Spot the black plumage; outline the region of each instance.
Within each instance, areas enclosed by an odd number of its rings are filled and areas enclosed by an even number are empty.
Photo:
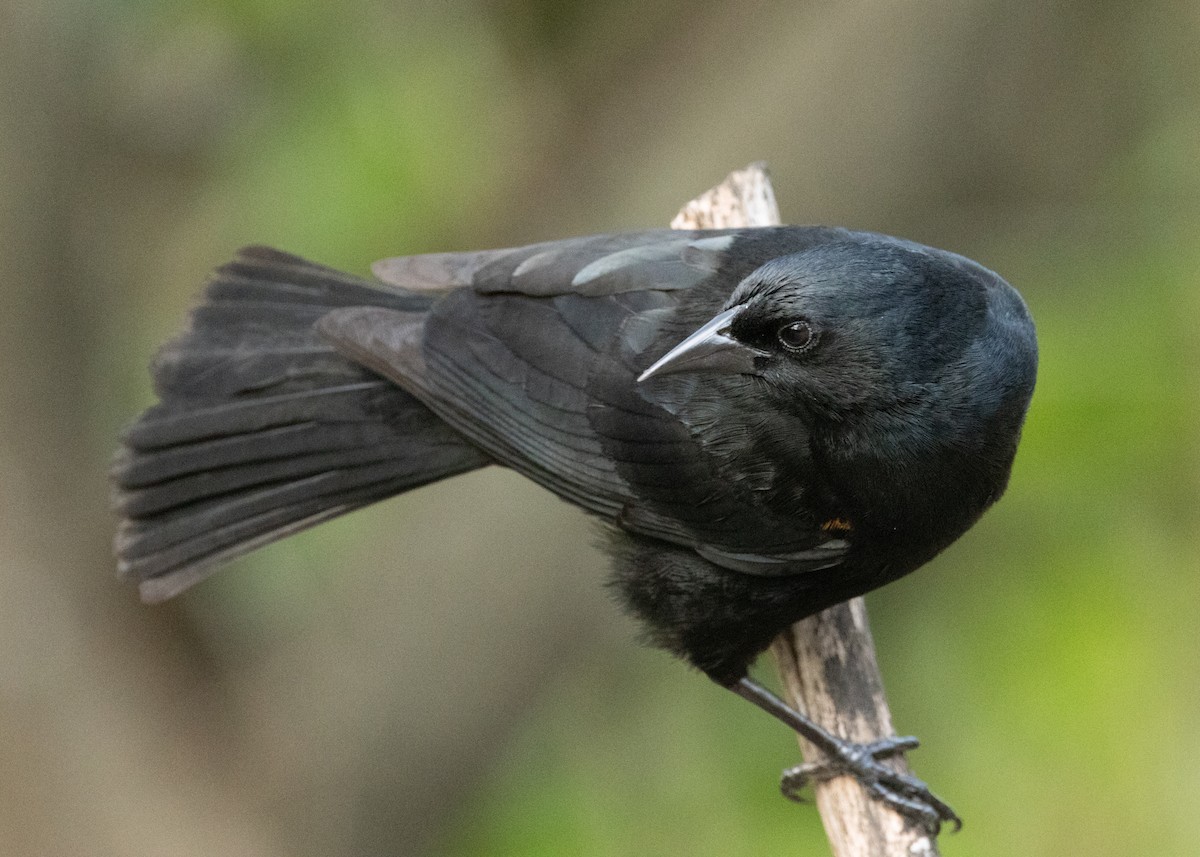
[[[826,227],[685,232],[664,230],[574,239],[506,250],[396,258],[376,264],[377,282],[364,281],[275,251],[252,247],[217,271],[185,334],[164,348],[153,368],[161,401],[129,429],[114,471],[122,523],[116,544],[121,567],[151,600],[169,596],[202,577],[215,563],[312,524],[423,483],[494,462],[516,470],[609,524],[617,590],[655,641],[734,690],[745,686],[748,664],[787,624],[915,570],[963,533],[1004,490],[1034,381],[1037,345],[1022,299],[998,275],[960,256],[885,236]],[[885,789],[921,806],[927,821],[953,815],[909,782]]]

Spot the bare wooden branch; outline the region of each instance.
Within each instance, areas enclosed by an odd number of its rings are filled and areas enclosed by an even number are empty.
[[[764,164],[760,162],[729,174],[723,182],[692,200],[683,207],[670,224],[672,229],[708,229],[779,225],[781,221],[772,186]]]
[[[867,743],[895,735],[876,657],[863,598],[856,598],[797,623],[776,639],[771,648],[790,703],[832,732],[853,741]],[[867,795],[859,782],[845,775],[816,785],[816,801],[835,857],[891,857],[895,855],[938,855],[937,843],[923,828]],[[805,759],[820,759],[819,753],[800,740]],[[909,771],[903,756],[889,760],[898,771]]]
[[[857,598],[799,622],[782,634],[771,646],[789,703],[834,733],[857,742],[869,742],[895,735],[862,598]],[[835,857],[938,857],[936,841],[923,829],[869,796],[855,779],[845,775],[815,785],[816,801]],[[753,164],[743,170],[732,172],[722,183],[688,203],[671,223],[672,228],[681,229],[779,225],[780,216],[764,164]],[[801,749],[806,760],[821,761],[820,753],[801,739]],[[906,761],[900,755],[891,760],[898,770],[907,771]]]

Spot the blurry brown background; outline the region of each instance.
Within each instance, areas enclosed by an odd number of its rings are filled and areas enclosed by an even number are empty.
[[[682,202],[753,159],[770,161],[785,220],[877,229],[960,251],[1000,271],[1025,293],[1040,327],[1043,370],[1009,495],[969,536],[924,570],[868,600],[899,727],[925,738],[913,764],[968,820],[964,832],[943,842],[945,854],[1190,854],[1200,851],[1200,573],[1200,336],[1200,7],[1191,2],[667,2],[518,0],[316,6],[271,0],[0,2],[0,748],[0,855],[822,854],[818,816],[775,795],[776,770],[795,761],[794,740],[754,710],[632,640],[635,630],[603,593],[603,565],[584,517],[508,473],[472,474],[377,506],[255,555],[172,604],[148,609],[113,579],[105,470],[116,432],[152,399],[144,368],[157,342],[176,329],[208,270],[243,243],[265,242],[361,273],[381,255],[531,242],[585,232],[665,225]]]

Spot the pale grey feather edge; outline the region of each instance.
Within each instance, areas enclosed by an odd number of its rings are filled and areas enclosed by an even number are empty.
[[[680,263],[698,273],[698,277],[688,279],[673,288],[685,288],[718,269],[721,256],[737,237],[735,231],[724,234],[699,238],[694,237],[672,238],[608,253],[580,268],[571,281],[571,286],[576,289],[625,269],[637,266]],[[523,267],[533,260],[526,260]],[[514,277],[520,272],[514,271]]]
[[[487,251],[435,253],[386,258],[372,264],[372,273],[386,285],[414,291],[448,291],[458,287],[471,286],[475,275],[479,270],[507,256],[520,252],[527,248],[507,248]]]
[[[384,285],[408,290],[442,292],[473,284],[480,271],[509,256],[522,257],[508,276],[512,291],[540,295],[597,290],[605,279],[612,280],[631,267],[680,263],[697,272],[697,276],[676,287],[683,287],[718,269],[723,254],[734,241],[739,230],[716,230],[681,233],[669,230],[629,234],[629,239],[644,233],[646,242],[617,250],[595,239],[621,236],[601,236],[474,252],[421,254],[386,258],[373,263],[372,272]],[[564,277],[558,290],[548,290],[540,277],[572,255],[574,264],[569,282]]]
[[[585,284],[604,277],[627,267],[666,262],[677,262],[681,260],[683,249],[688,245],[688,240],[684,238],[641,245],[603,255],[578,270],[571,281],[571,286],[576,289]]]

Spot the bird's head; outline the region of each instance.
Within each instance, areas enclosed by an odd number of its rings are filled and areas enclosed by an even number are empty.
[[[991,462],[996,479],[1006,478],[1035,379],[1037,353],[1033,326],[1021,297],[998,275],[960,256],[881,236],[823,245],[767,262],[739,283],[720,312],[642,373],[641,380],[677,372],[741,374],[778,408],[796,414],[832,458],[884,461],[888,468],[922,465],[933,457],[975,465],[979,458]]]

